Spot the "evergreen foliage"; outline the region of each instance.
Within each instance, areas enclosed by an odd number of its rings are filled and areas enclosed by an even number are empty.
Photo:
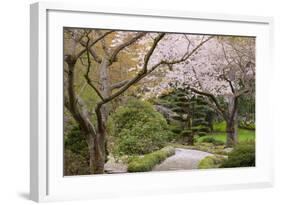
[[[188,144],[193,145],[194,141],[194,136],[196,135],[201,136],[205,136],[210,130],[208,120],[207,122],[208,113],[212,111],[209,108],[203,96],[195,95],[186,90],[178,89],[170,93],[160,97],[159,105],[160,104],[167,107],[177,114],[174,118],[179,126],[173,126],[172,131],[177,134],[179,134],[181,138],[184,142]]]

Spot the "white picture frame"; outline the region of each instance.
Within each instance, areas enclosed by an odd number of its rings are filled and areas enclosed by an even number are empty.
[[[108,197],[182,192],[259,187],[268,187],[273,185],[273,134],[270,128],[271,115],[263,107],[271,106],[269,89],[271,85],[269,71],[272,67],[271,62],[273,39],[272,33],[273,23],[272,18],[266,17],[241,16],[220,14],[173,11],[163,11],[114,8],[98,8],[94,5],[66,3],[44,3],[31,4],[30,27],[30,80],[30,117],[31,121],[30,134],[30,199],[38,202],[58,200],[89,199]],[[64,177],[62,172],[63,160],[62,151],[63,147],[62,124],[62,57],[62,30],[63,26],[78,27],[103,28],[131,30],[165,31],[197,33],[239,35],[257,36],[257,48],[256,52],[257,68],[256,123],[257,127],[256,134],[256,168],[246,168],[224,169],[145,173],[90,176]],[[261,121],[264,117],[268,118],[267,122]]]

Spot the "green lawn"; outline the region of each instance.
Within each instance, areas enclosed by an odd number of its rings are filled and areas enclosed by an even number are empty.
[[[242,129],[238,129],[238,142],[249,141],[255,140],[255,131]],[[226,142],[226,133],[224,132],[213,132],[215,133],[210,133],[207,135],[203,137],[198,138],[198,141],[201,142],[204,138],[208,137],[212,137],[216,139],[221,141]]]

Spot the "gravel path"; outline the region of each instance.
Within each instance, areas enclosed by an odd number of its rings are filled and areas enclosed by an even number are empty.
[[[201,160],[207,156],[209,156],[214,155],[206,152],[195,150],[188,149],[184,149],[176,148],[175,155],[172,156],[163,161],[161,164],[155,166],[152,171],[160,171],[179,170],[183,170],[196,169],[200,161]]]

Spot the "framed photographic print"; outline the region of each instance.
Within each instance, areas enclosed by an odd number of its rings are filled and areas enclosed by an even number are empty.
[[[264,122],[264,118],[271,119],[270,114],[264,108],[270,106],[270,96],[268,92],[270,81],[272,34],[272,19],[267,17],[239,16],[182,12],[123,9],[97,8],[93,5],[45,3],[31,4],[31,149],[30,153],[31,167],[30,198],[35,201],[65,200],[149,194],[273,186],[272,140],[270,121]]]

